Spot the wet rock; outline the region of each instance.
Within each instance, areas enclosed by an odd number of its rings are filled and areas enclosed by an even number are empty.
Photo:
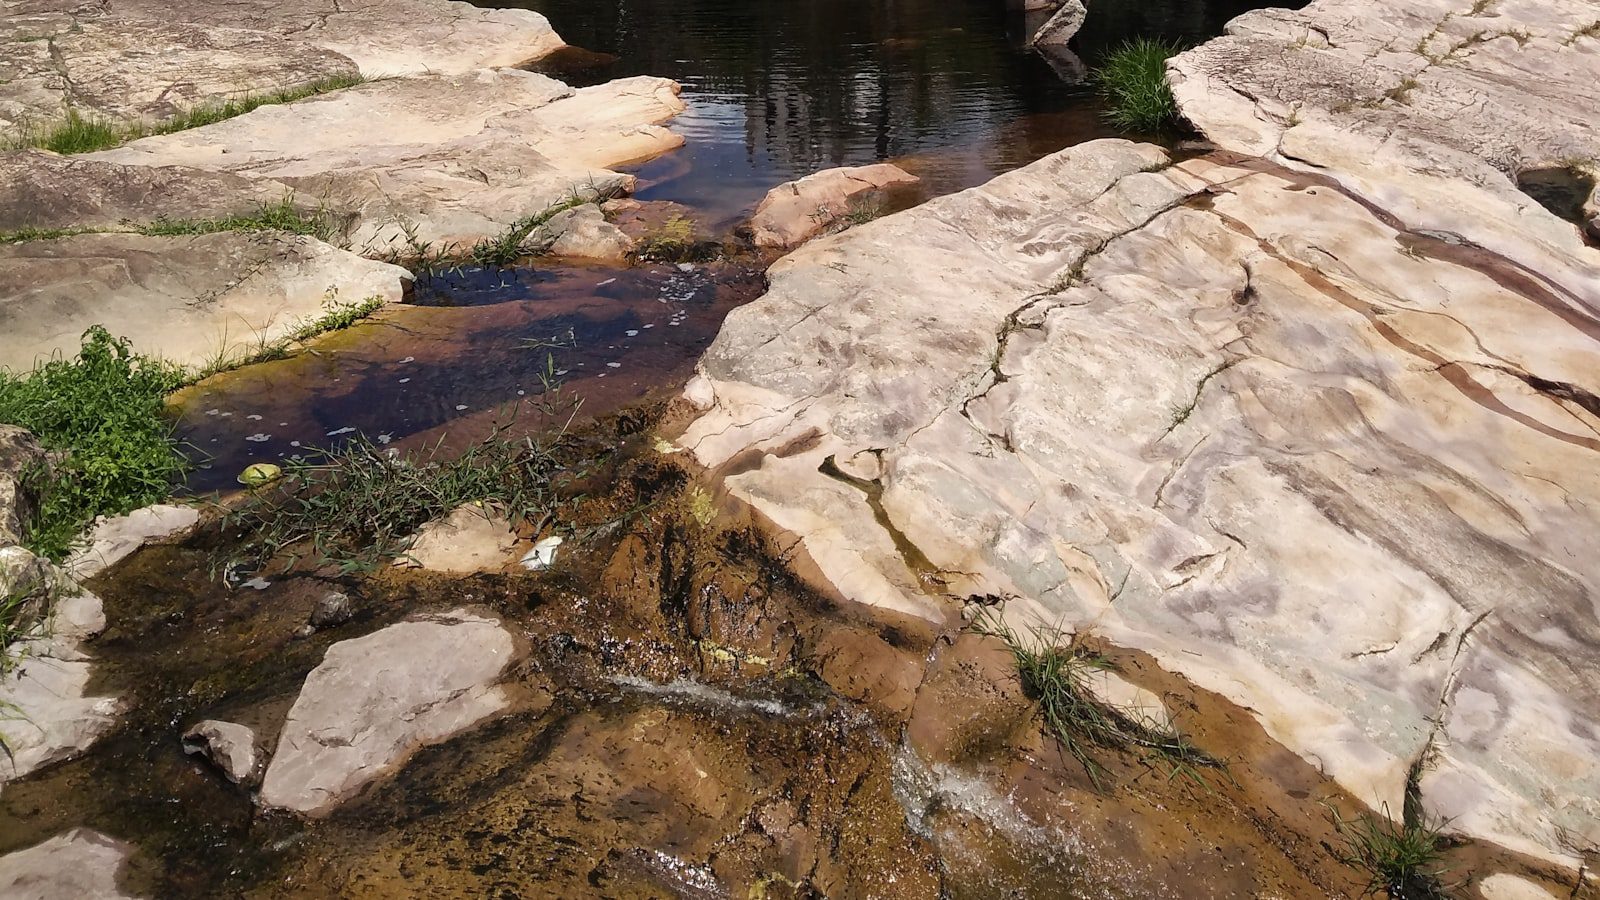
[[[30,431],[13,425],[0,425],[0,546],[21,543],[25,535],[25,528],[35,510],[38,499],[35,491],[30,485],[30,477],[43,473],[49,462],[48,454]]]
[[[1065,0],[1060,7],[1032,36],[1030,43],[1034,48],[1065,48],[1070,40],[1081,28],[1087,16],[1087,10],[1081,0]]]
[[[114,697],[87,695],[92,665],[81,644],[104,629],[106,623],[100,599],[21,547],[0,547],[0,586],[8,593],[19,592],[29,596],[17,623],[25,635],[4,649],[16,665],[0,677],[0,707],[8,711],[5,735],[8,752],[0,764],[0,785],[47,765],[80,754],[113,724],[120,705]]]
[[[324,814],[375,778],[403,764],[420,747],[449,738],[504,709],[509,700],[497,680],[518,654],[512,636],[497,620],[458,610],[443,615],[420,617],[393,625],[369,635],[331,645],[322,663],[310,673],[287,718],[260,792],[261,804],[313,815]]]
[[[97,518],[88,531],[85,545],[74,551],[65,567],[78,578],[90,578],[146,545],[170,540],[188,532],[199,521],[199,510],[192,506],[169,504],[154,504],[121,516]]]
[[[0,152],[0,182],[8,187],[0,197],[0,230],[79,228],[125,230],[135,223],[215,219],[250,214],[263,205],[277,204],[293,193],[290,187],[279,183],[178,166],[166,167],[129,166],[36,150]]]
[[[131,895],[121,892],[116,881],[130,851],[129,845],[87,828],[76,828],[31,847],[0,856],[0,896],[30,900],[131,900]]]
[[[238,357],[294,329],[302,320],[321,314],[330,294],[350,303],[374,296],[397,302],[411,275],[399,267],[361,258],[308,237],[272,232],[156,237],[128,234],[92,234],[0,246],[0,365],[25,369],[54,352],[71,357],[78,349],[83,331],[100,323],[114,334],[129,337],[136,350],[186,365],[201,366],[221,355]]]
[[[502,570],[513,557],[517,539],[509,521],[501,511],[475,503],[459,506],[445,518],[429,523],[418,531],[406,555],[397,565],[423,568],[427,570],[462,574]]]
[[[1600,330],[1585,310],[1600,306],[1600,261],[1574,231],[1509,185],[1343,165],[1341,148],[1297,145],[1338,175],[1205,157],[1169,166],[1158,149],[1113,140],[1075,146],[983,186],[808,245],[772,267],[768,295],[730,314],[688,394],[711,407],[678,441],[711,469],[738,459],[728,490],[795,536],[818,584],[856,601],[939,615],[926,598],[930,570],[943,594],[1008,596],[1012,621],[1090,628],[1252,711],[1268,734],[1369,803],[1400,807],[1410,762],[1431,751],[1423,801],[1461,832],[1577,868],[1564,836],[1600,840],[1598,711],[1580,699],[1600,690],[1600,563],[1578,536],[1599,532]],[[827,474],[827,464],[870,452],[881,456],[881,496]],[[1225,93],[1227,71],[1207,74],[1210,91]],[[1226,126],[1207,136],[1231,149]]]
[[[756,245],[764,247],[793,247],[820,233],[849,215],[854,207],[879,194],[886,188],[917,183],[920,179],[891,164],[881,163],[868,166],[828,169],[776,187],[769,192],[758,207],[751,223]]]
[[[906,728],[906,742],[929,765],[978,762],[1008,747],[1018,730],[1034,728],[1035,706],[1023,693],[1009,652],[996,641],[965,632],[949,645],[940,645],[919,689]]]
[[[184,734],[182,740],[185,754],[202,756],[220,769],[231,782],[238,784],[251,782],[257,773],[260,761],[255,746],[255,733],[249,728],[239,724],[214,720],[207,720],[199,723]]]
[[[593,204],[586,204],[557,214],[549,219],[541,228],[544,240],[549,242],[548,253],[553,256],[608,261],[623,261],[635,246],[633,240],[606,219],[600,208]]]
[[[92,157],[128,165],[180,165],[280,181],[347,217],[351,245],[367,256],[415,253],[419,248],[464,253],[477,241],[497,238],[515,224],[579,195],[593,198],[630,189],[633,179],[606,168],[639,161],[679,146],[683,139],[659,125],[684,109],[675,83],[655,78],[630,78],[576,91],[546,76],[510,69],[380,81],[293,104],[267,107],[208,127],[146,139]]]
[[[354,606],[349,595],[339,591],[328,591],[319,598],[308,620],[308,624],[315,628],[335,627],[349,621],[354,615]]]

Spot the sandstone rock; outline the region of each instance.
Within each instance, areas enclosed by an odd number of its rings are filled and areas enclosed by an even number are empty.
[[[459,610],[441,615],[423,617],[392,625],[372,634],[332,645],[321,664],[310,673],[288,716],[261,789],[260,800],[265,805],[313,815],[324,814],[373,779],[403,764],[421,746],[442,741],[503,710],[509,699],[496,682],[518,652],[511,635],[498,621]]]
[[[102,630],[106,624],[100,600],[21,547],[0,547],[0,581],[8,592],[21,589],[36,593],[41,623],[26,630],[26,636],[4,649],[17,665],[0,677],[0,706],[8,711],[5,736],[9,753],[0,763],[0,784],[82,752],[113,724],[120,704],[114,697],[87,696],[91,664],[80,644]]]
[[[0,896],[22,900],[131,900],[131,896],[122,892],[117,886],[117,877],[130,851],[126,844],[86,828],[76,828],[31,847],[0,856]]]
[[[351,244],[368,255],[405,250],[414,242],[464,249],[574,196],[596,197],[630,188],[634,180],[604,168],[637,161],[679,146],[682,139],[658,125],[684,109],[676,84],[661,79],[634,78],[576,91],[546,76],[515,70],[486,70],[450,77],[418,77],[377,82],[290,105],[267,107],[209,127],[141,140],[91,158],[124,164],[156,166],[179,165],[273,179],[294,186],[305,199],[319,201],[349,216]]]
[[[82,228],[116,230],[153,221],[211,220],[253,213],[262,205],[275,205],[294,192],[288,185],[190,168],[129,166],[34,150],[0,152],[0,182],[7,186],[0,198],[0,230]]]
[[[11,425],[0,425],[0,546],[21,543],[24,537],[25,528],[34,511],[37,499],[28,482],[30,476],[42,474],[49,462],[48,455],[33,434],[25,429]]]
[[[1008,616],[1092,628],[1253,711],[1270,734],[1370,803],[1399,807],[1409,764],[1431,747],[1423,801],[1464,833],[1577,867],[1568,846],[1600,840],[1598,712],[1583,700],[1600,690],[1600,561],[1581,544],[1600,529],[1600,323],[1600,257],[1570,227],[1516,193],[1462,182],[1458,200],[1445,199],[1444,180],[1399,171],[1377,189],[1336,169],[1319,177],[1258,161],[1192,160],[1163,169],[1158,149],[1114,141],[1076,146],[976,189],[808,245],[772,267],[768,295],[731,313],[689,391],[710,408],[679,440],[712,469],[736,463],[725,485],[777,525],[797,535],[828,586],[847,597],[940,619],[944,597],[1009,596]],[[869,452],[881,459],[881,519],[864,490],[821,471]],[[1413,224],[1422,199],[1440,201]]]
[[[374,295],[397,302],[410,275],[397,266],[366,260],[311,238],[273,232],[156,237],[128,234],[93,234],[0,246],[0,365],[23,370],[55,351],[69,357],[77,351],[83,331],[100,323],[115,335],[130,337],[135,349],[193,367],[203,365],[221,354],[234,358],[287,333],[305,319],[318,315],[331,295],[352,303]]]
[[[500,571],[513,558],[517,539],[509,521],[501,511],[469,502],[457,508],[445,518],[427,524],[417,532],[405,557],[396,564],[423,568],[427,570],[465,574],[479,572]]]
[[[756,245],[766,247],[791,247],[801,243],[846,217],[855,204],[892,186],[918,183],[918,178],[891,164],[882,163],[868,166],[828,169],[776,187],[769,192],[758,207],[751,222]]]
[[[186,532],[199,521],[199,511],[195,507],[172,504],[153,504],[122,516],[97,518],[86,535],[86,544],[73,552],[65,567],[77,578],[85,579],[97,574],[146,545],[167,540]]]
[[[223,721],[207,720],[199,723],[183,735],[182,741],[185,754],[202,756],[218,767],[230,781],[237,784],[250,782],[257,773],[260,760],[256,751],[254,732],[246,726]]]
[[[1029,43],[1036,48],[1064,48],[1070,40],[1081,28],[1087,16],[1087,10],[1081,0],[1066,0],[1054,14],[1032,36]]]
[[[549,243],[548,253],[553,256],[608,261],[623,261],[635,246],[634,241],[605,219],[599,207],[593,204],[586,204],[551,217],[541,229]]]

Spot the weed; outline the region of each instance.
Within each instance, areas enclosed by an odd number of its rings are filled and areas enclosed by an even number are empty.
[[[1174,124],[1177,118],[1176,104],[1165,74],[1166,61],[1183,49],[1179,44],[1155,39],[1141,38],[1125,43],[1109,55],[1096,74],[1100,94],[1107,106],[1106,116],[1115,127],[1126,131],[1148,133],[1160,131]]]
[[[1088,683],[1096,673],[1115,669],[1109,658],[1089,648],[1083,636],[1040,625],[1025,633],[1017,631],[1003,621],[1003,609],[981,606],[970,626],[974,632],[1001,640],[1013,657],[1025,695],[1037,702],[1046,727],[1083,767],[1097,787],[1102,787],[1103,767],[1093,758],[1092,749],[1137,749],[1168,766],[1168,778],[1184,777],[1205,787],[1199,768],[1219,768],[1221,763],[1197,748],[1183,735],[1156,728],[1097,698]]]
[[[93,232],[97,229],[85,227],[45,228],[24,227],[19,229],[8,231],[0,231],[0,245],[20,243],[41,240],[48,240]]]
[[[287,553],[289,566],[302,557],[337,566],[344,573],[368,571],[405,552],[407,540],[418,528],[468,502],[501,506],[514,520],[531,523],[536,531],[549,521],[558,502],[551,483],[564,469],[552,444],[504,439],[499,430],[455,458],[443,458],[439,446],[408,455],[394,454],[361,437],[337,449],[322,449],[283,466],[283,476],[229,514],[227,524],[249,535],[228,567],[258,568]]]
[[[367,79],[357,74],[321,79],[299,87],[207,103],[181,112],[170,119],[158,123],[116,122],[84,115],[75,109],[69,109],[64,118],[52,124],[28,128],[0,145],[0,149],[40,148],[66,155],[109,149],[143,137],[166,134],[210,124],[241,115],[264,105],[286,103],[364,83]]]
[[[566,199],[551,205],[539,213],[515,221],[496,238],[479,240],[469,253],[471,260],[482,266],[506,266],[521,257],[541,252],[548,248],[548,240],[531,241],[538,229],[559,213],[590,203],[602,201],[610,197],[610,193],[596,188],[591,184],[589,190],[574,189]]]
[[[223,232],[256,231],[280,231],[309,236],[331,243],[337,242],[341,232],[327,207],[321,206],[308,213],[296,205],[292,191],[275,203],[259,203],[253,213],[214,219],[194,220],[174,220],[162,219],[134,228],[139,233],[151,236],[201,235]]]
[[[877,219],[884,215],[886,208],[882,200],[875,197],[852,201],[842,220],[849,226],[858,226]]]
[[[684,217],[675,215],[669,218],[653,231],[640,240],[634,253],[635,257],[641,260],[660,262],[673,262],[690,261],[698,255],[694,222]]]
[[[1441,860],[1449,842],[1442,833],[1449,821],[1432,819],[1420,811],[1408,812],[1402,822],[1393,821],[1385,804],[1379,816],[1364,814],[1354,821],[1346,821],[1332,810],[1334,825],[1346,843],[1339,857],[1348,864],[1359,867],[1368,873],[1365,895],[1384,894],[1392,900],[1441,900],[1449,895],[1442,881],[1447,871]]]
[[[76,359],[54,358],[24,375],[0,371],[0,421],[29,428],[46,448],[64,454],[47,473],[36,473],[41,500],[27,531],[27,546],[37,554],[58,560],[65,556],[84,526],[99,515],[118,515],[165,498],[187,465],[172,436],[172,425],[164,411],[164,397],[183,383],[184,375],[179,367],[133,353],[126,339],[113,338],[103,327],[95,326],[86,331]]]

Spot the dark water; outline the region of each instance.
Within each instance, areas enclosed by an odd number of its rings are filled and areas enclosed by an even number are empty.
[[[924,177],[931,194],[968,188],[1076,142],[1115,134],[1103,121],[1091,88],[1065,83],[1043,59],[1023,47],[1024,38],[1045,17],[1008,8],[1007,0],[506,0],[479,5],[527,7],[543,13],[570,44],[613,57],[609,65],[552,72],[577,85],[644,73],[680,81],[689,110],[672,125],[688,139],[685,149],[637,170],[644,183],[639,198],[673,200],[703,210],[716,226],[733,222],[773,186],[823,168],[894,160]],[[1227,19],[1262,4],[1241,0],[1091,0],[1089,18],[1073,49],[1089,63],[1131,36],[1153,36],[1191,42],[1219,33]]]

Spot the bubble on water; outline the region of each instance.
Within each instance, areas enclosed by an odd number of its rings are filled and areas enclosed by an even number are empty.
[[[610,368],[616,369],[621,367],[621,363],[613,361],[614,362],[607,362],[606,365]]]
[[[403,384],[409,383],[412,379],[409,377],[399,379],[398,383]]]
[[[250,414],[245,417],[249,420],[258,421],[264,418],[260,415],[256,414]]]
[[[456,411],[464,411],[470,408],[466,405],[462,404],[458,404],[454,407]]]
[[[626,330],[626,335],[631,337],[638,336],[640,332],[636,329]]]
[[[411,363],[415,361],[415,356],[408,356],[398,362],[398,364],[407,364]]]
[[[347,426],[328,432],[325,436],[333,437],[356,432],[355,427]]]
[[[265,442],[271,439],[271,435],[264,433],[258,433],[247,436],[244,440],[259,443]]]

